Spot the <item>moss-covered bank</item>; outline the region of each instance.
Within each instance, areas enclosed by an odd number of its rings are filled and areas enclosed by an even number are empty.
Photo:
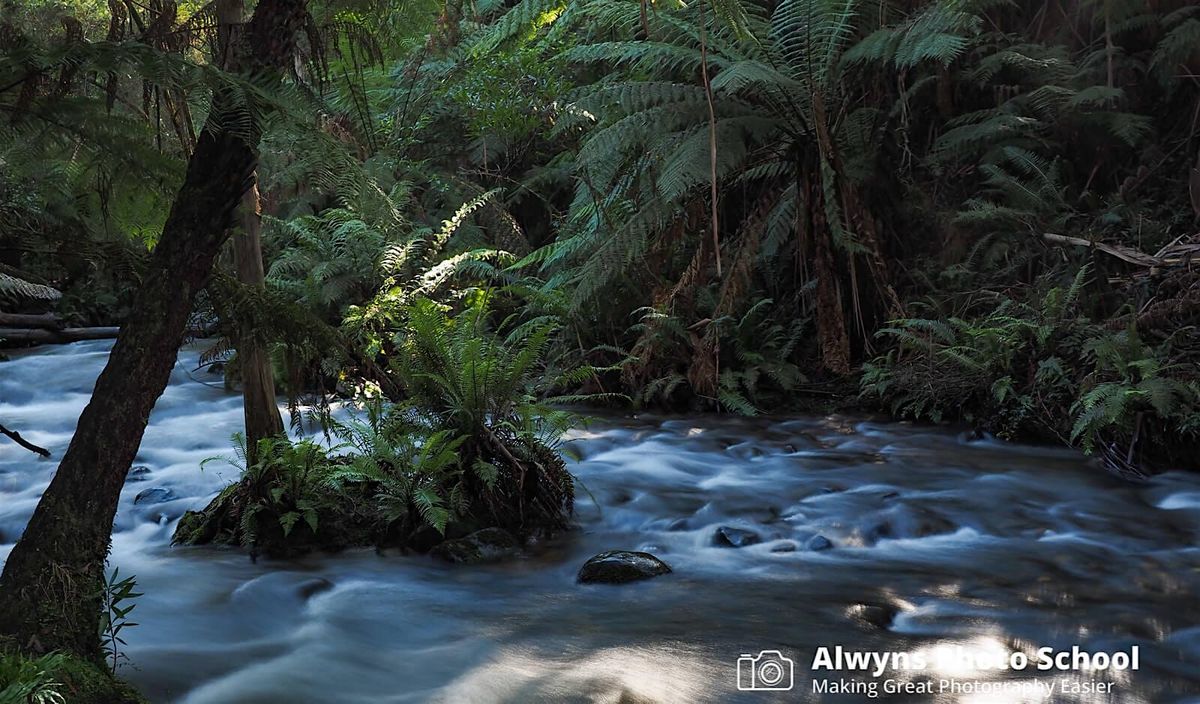
[[[148,700],[131,686],[115,677],[103,666],[78,657],[60,653],[31,657],[18,653],[9,642],[0,642],[0,704],[148,704]]]

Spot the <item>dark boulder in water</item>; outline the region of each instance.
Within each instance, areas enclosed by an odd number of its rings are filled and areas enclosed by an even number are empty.
[[[135,497],[134,504],[139,505],[144,505],[162,503],[174,500],[179,497],[170,489],[165,487],[153,487],[141,491]]]
[[[798,549],[796,543],[789,541],[782,541],[771,547],[771,553],[787,553],[794,552]]]
[[[131,468],[127,474],[126,482],[128,483],[146,481],[151,473],[151,469],[147,466],[143,465],[138,465]]]
[[[822,551],[831,549],[835,546],[829,539],[822,535],[819,534],[812,537],[807,544],[807,548],[811,551]]]
[[[890,627],[899,611],[896,607],[890,604],[856,604],[850,608],[849,612],[852,617],[866,625],[885,630]]]
[[[717,529],[713,539],[713,544],[719,547],[728,547],[739,548],[755,544],[761,542],[761,537],[755,532],[748,530],[726,526],[722,526]]]
[[[297,591],[300,597],[306,600],[318,594],[331,590],[334,586],[333,582],[323,577],[319,577],[306,581],[298,586]]]
[[[487,528],[470,534],[462,538],[447,540],[433,547],[430,554],[446,561],[461,564],[467,564],[494,561],[515,555],[521,549],[518,540],[511,534],[501,528]]]
[[[672,572],[668,565],[650,553],[620,550],[603,552],[589,559],[581,568],[577,578],[579,583],[595,583],[618,584],[647,579]]]
[[[919,538],[952,533],[960,528],[954,522],[928,508],[917,506],[899,505],[882,513],[883,519],[864,532],[863,537],[865,545],[873,545],[883,539],[898,539]]]

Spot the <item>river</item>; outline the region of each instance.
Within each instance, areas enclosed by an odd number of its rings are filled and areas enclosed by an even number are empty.
[[[1141,486],[1121,482],[1073,451],[975,440],[941,429],[847,418],[605,417],[569,435],[579,482],[575,532],[528,547],[520,559],[487,566],[452,566],[426,556],[359,550],[287,561],[252,561],[236,550],[170,547],[173,524],[184,510],[203,507],[237,471],[202,459],[230,454],[230,437],[242,424],[240,396],[223,390],[218,377],[194,370],[198,348],[187,346],[156,409],[135,464],[141,466],[121,497],[110,563],[137,578],[140,597],[120,673],[158,703],[209,704],[604,702],[614,704],[807,701],[856,702],[873,698],[866,689],[837,693],[836,686],[866,687],[874,680],[879,702],[1198,702],[1200,694],[1200,479],[1172,472]],[[61,457],[112,343],[97,341],[19,352],[0,364],[0,420]],[[0,446],[0,560],[7,556],[56,466],[4,441]],[[621,586],[576,584],[575,573],[588,557],[608,549],[649,550],[671,565],[673,574]],[[991,657],[1074,647],[1093,652],[1139,651],[1140,669],[1051,671],[993,668]],[[791,692],[742,692],[737,689],[738,659],[774,649],[795,662]],[[922,656],[925,668],[890,667],[883,673],[812,670],[819,647]],[[752,531],[762,541],[740,548],[716,546],[713,535],[722,526]],[[913,692],[949,680],[958,690]],[[1107,696],[1081,690],[1095,684],[1112,688]]]

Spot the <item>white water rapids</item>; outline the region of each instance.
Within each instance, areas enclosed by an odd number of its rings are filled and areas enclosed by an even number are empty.
[[[829,675],[809,669],[818,646],[915,653],[953,644],[974,651],[1033,652],[1040,646],[1110,652],[1139,646],[1141,667],[1137,672],[934,671],[889,673],[897,681],[952,677],[991,683],[1033,680],[1113,683],[1110,696],[1056,691],[1053,702],[1200,702],[1200,477],[1173,473],[1142,486],[1118,482],[1073,451],[967,440],[944,430],[834,418],[775,419],[608,417],[572,434],[571,446],[583,457],[571,467],[587,490],[577,492],[577,531],[531,548],[518,560],[483,566],[451,566],[426,556],[358,550],[291,561],[251,561],[237,550],[170,547],[173,524],[184,510],[202,508],[236,472],[201,460],[230,453],[230,436],[242,426],[241,397],[221,388],[219,378],[195,371],[196,348],[185,348],[147,432],[130,482],[121,498],[110,563],[138,580],[140,597],[121,674],[158,702],[237,704],[603,702],[613,704],[804,701],[857,702],[865,694],[814,693],[812,683]],[[107,355],[109,342],[90,342],[17,353],[0,365],[0,420],[60,458]],[[7,556],[56,467],[7,441],[0,443],[0,560]],[[673,574],[628,585],[578,585],[574,575],[588,557],[608,549],[648,550],[672,565]],[[737,658],[775,649],[796,661],[793,692],[738,692]],[[880,701],[1002,702],[1049,701],[1043,695],[1004,693],[884,694]],[[737,549],[712,544],[721,525],[753,531],[762,542]],[[818,534],[832,543],[831,550],[810,550]],[[871,681],[871,673],[840,673],[853,680]]]

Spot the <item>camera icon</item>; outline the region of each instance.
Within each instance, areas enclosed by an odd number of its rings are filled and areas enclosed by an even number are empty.
[[[793,689],[794,661],[776,650],[762,650],[757,655],[741,654],[737,661],[737,689],[743,691],[787,691]]]

